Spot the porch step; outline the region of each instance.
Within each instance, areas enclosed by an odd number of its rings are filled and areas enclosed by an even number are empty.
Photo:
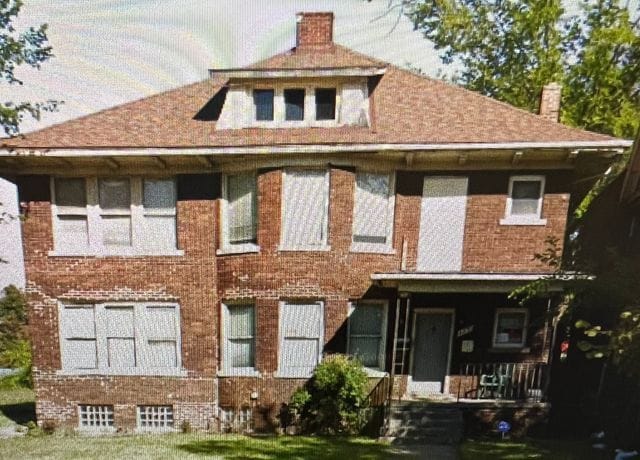
[[[464,425],[461,410],[448,404],[440,404],[428,402],[412,402],[396,402],[391,404],[388,428],[388,436],[394,437],[398,443],[411,444],[457,444],[462,440]]]

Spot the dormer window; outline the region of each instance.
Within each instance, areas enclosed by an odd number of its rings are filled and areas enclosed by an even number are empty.
[[[285,89],[284,92],[285,114],[285,120],[290,121],[300,121],[304,120],[305,108],[305,90],[300,88],[296,88],[294,89]]]
[[[315,103],[316,107],[315,120],[335,120],[336,98],[336,88],[315,88]]]
[[[274,121],[274,89],[257,89],[253,91],[253,98],[255,110],[256,121]]]

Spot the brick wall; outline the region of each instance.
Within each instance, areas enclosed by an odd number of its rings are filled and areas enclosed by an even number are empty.
[[[260,382],[249,379],[224,379],[225,388],[220,388],[220,406],[237,404],[229,388],[236,388],[238,397],[245,398],[250,388],[256,387],[261,395],[258,403],[267,407],[271,418],[277,405],[277,395],[287,395],[301,382],[273,378],[278,364],[278,306],[280,300],[315,299],[325,301],[325,351],[344,351],[346,338],[346,316],[349,301],[363,296],[392,298],[393,294],[371,286],[370,273],[400,270],[405,241],[407,270],[414,270],[416,265],[423,173],[398,172],[393,246],[396,253],[387,255],[350,253],[350,248],[355,177],[353,169],[333,167],[331,171],[329,252],[279,252],[282,183],[280,169],[260,171],[258,177],[258,235],[259,253],[215,256],[218,245],[218,202],[216,192],[179,197],[177,209],[178,244],[185,256],[162,257],[49,257],[47,252],[53,249],[52,219],[45,177],[22,186],[21,199],[29,198],[28,216],[23,224],[27,289],[30,305],[30,326],[34,340],[35,383],[38,396],[37,412],[40,420],[51,420],[67,426],[76,425],[78,403],[117,403],[116,416],[130,425],[135,404],[173,404],[175,414],[199,414],[191,425],[202,428],[210,426],[218,396],[215,373],[219,367],[219,347],[220,301],[244,298],[255,298],[257,327],[256,366],[264,377]],[[181,308],[182,362],[187,374],[180,378],[118,377],[66,377],[56,374],[60,367],[57,300],[79,302],[122,301],[177,301]],[[464,251],[464,271],[536,271],[545,268],[531,262],[533,253],[544,250],[544,238],[549,234],[563,235],[568,203],[564,191],[551,188],[544,205],[544,217],[548,219],[547,227],[500,227],[499,220],[504,214],[508,175],[500,173],[499,189],[474,188],[469,194]],[[482,182],[483,172],[470,175],[470,184]]]

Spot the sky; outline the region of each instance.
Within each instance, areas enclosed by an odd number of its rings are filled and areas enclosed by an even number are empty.
[[[40,123],[27,119],[21,130],[25,132],[206,78],[208,69],[242,66],[293,47],[295,42],[295,13],[302,11],[334,11],[334,41],[374,57],[400,65],[410,64],[434,76],[442,66],[432,45],[415,31],[407,17],[401,17],[395,12],[385,15],[390,0],[316,0],[312,1],[206,0],[26,0],[17,25],[48,24],[48,36],[55,56],[38,71],[23,66],[17,74],[24,82],[23,87],[0,85],[0,99],[39,101],[50,99],[65,101],[56,114],[45,113]]]

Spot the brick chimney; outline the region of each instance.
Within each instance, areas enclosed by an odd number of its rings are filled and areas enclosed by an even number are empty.
[[[297,25],[296,34],[296,48],[302,48],[308,47],[317,48],[329,47],[333,45],[333,22],[334,16],[332,12],[305,12],[296,14]]]
[[[541,95],[539,110],[539,115],[548,120],[558,122],[560,109],[562,87],[557,83],[553,82],[544,86]]]

